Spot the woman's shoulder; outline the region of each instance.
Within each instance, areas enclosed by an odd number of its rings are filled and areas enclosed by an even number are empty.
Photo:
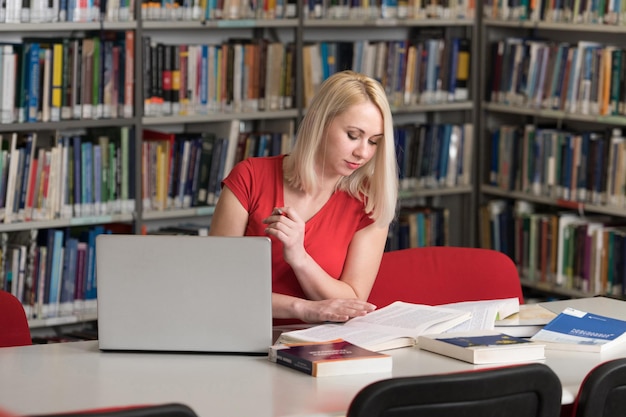
[[[251,161],[251,163],[261,165],[281,165],[285,155],[281,154],[281,155],[271,156],[255,157],[251,157],[247,159]]]
[[[277,176],[282,176],[282,162],[284,155],[279,156],[259,157],[249,157],[237,163],[228,175],[229,181],[231,181],[235,178],[246,182],[254,180],[257,181],[261,179],[268,180]],[[275,175],[269,174],[271,173],[275,173]]]
[[[274,170],[278,167],[282,168],[282,164],[284,155],[278,155],[276,156],[256,156],[250,157],[238,162],[235,166],[235,170],[244,170],[254,172],[264,172],[270,170]]]

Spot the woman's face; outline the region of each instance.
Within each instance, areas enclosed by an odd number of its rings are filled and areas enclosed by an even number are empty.
[[[322,147],[323,169],[323,175],[333,177],[348,176],[372,159],[376,151],[378,142],[383,140],[384,125],[382,116],[377,106],[371,102],[367,101],[353,106],[333,119],[325,134],[326,145]]]

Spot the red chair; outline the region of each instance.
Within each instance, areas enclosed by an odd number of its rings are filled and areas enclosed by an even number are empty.
[[[523,304],[523,294],[517,269],[511,258],[496,250],[462,247],[419,247],[387,252],[383,256],[376,280],[368,300],[380,308],[397,300],[419,304],[435,305],[466,301],[473,301],[517,297]]]
[[[5,291],[0,290],[0,347],[23,346],[32,344],[31,335],[26,315],[23,307],[20,301],[10,293]]]

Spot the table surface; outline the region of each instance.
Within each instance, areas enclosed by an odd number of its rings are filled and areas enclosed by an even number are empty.
[[[99,407],[149,403],[182,402],[192,407],[200,417],[219,416],[257,416],[262,417],[309,416],[324,417],[344,415],[352,398],[362,388],[371,382],[391,377],[444,373],[491,367],[495,365],[473,365],[412,347],[388,351],[393,357],[393,371],[389,373],[366,374],[316,378],[268,361],[266,357],[229,355],[200,354],[116,352],[100,352],[97,341],[87,341],[0,349],[0,407],[19,414],[50,413]],[[571,403],[585,374],[600,362],[626,355],[626,348],[619,347],[602,354],[577,352],[547,351],[545,362],[557,373],[563,385],[562,403]]]

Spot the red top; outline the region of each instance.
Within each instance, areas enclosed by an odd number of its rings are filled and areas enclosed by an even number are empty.
[[[364,210],[364,204],[343,191],[338,191],[333,194],[325,205],[310,219],[306,222],[304,245],[309,254],[328,274],[337,279],[340,277],[351,240],[357,231],[373,223]],[[249,213],[248,225],[245,232],[245,236],[267,236],[264,231],[267,226],[261,222],[270,215],[274,207],[283,207],[284,203],[282,162],[285,155],[279,156],[249,158],[235,165],[229,175],[222,183],[230,189]],[[282,243],[272,237],[272,284],[273,292],[306,298],[291,267],[284,261]]]

